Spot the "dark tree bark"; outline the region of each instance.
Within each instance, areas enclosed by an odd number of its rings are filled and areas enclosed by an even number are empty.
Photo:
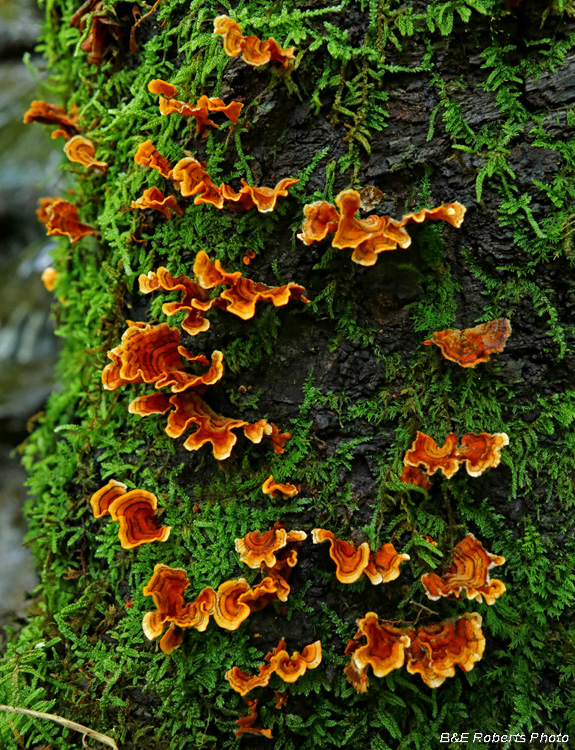
[[[52,396],[42,424],[25,445],[25,462],[31,474],[30,535],[44,586],[28,623],[8,647],[0,691],[1,702],[60,714],[113,736],[121,748],[270,747],[437,748],[447,734],[525,735],[526,746],[538,746],[531,734],[569,734],[575,716],[565,703],[573,669],[574,539],[573,249],[575,24],[569,4],[474,2],[267,3],[251,0],[232,8],[209,1],[160,3],[156,8],[118,1],[90,6],[104,28],[102,61],[92,65],[78,43],[90,33],[69,26],[76,2],[51,1],[43,40],[55,87],[70,112],[76,104],[81,126],[109,167],[104,175],[73,164],[80,217],[102,236],[58,244],[55,314],[66,345],[61,362],[62,390]],[[127,320],[180,325],[160,311],[167,294],[140,295],[137,277],[165,265],[173,275],[189,274],[199,251],[265,285],[302,284],[309,300],[276,308],[259,302],[254,318],[246,321],[212,308],[209,331],[181,340],[193,353],[224,351],[224,376],[202,396],[215,412],[251,422],[264,418],[293,434],[280,456],[265,439],[255,446],[240,433],[229,459],[217,462],[208,445],[192,453],[165,434],[166,417],[129,415],[128,404],[154,387],[129,385],[110,393],[100,383],[107,352],[119,344]],[[182,645],[167,657],[142,633],[142,617],[155,607],[142,591],[158,563],[186,569],[190,602],[202,589],[244,575],[252,584],[261,579],[239,562],[233,541],[250,531],[270,529],[277,520],[308,533],[289,581],[290,597],[252,614],[238,630],[184,630]],[[461,669],[434,690],[403,668],[379,680],[370,673],[369,691],[358,695],[344,675],[346,643],[369,610],[400,628],[417,629],[477,611],[483,619],[484,656],[467,675]],[[405,213],[458,200],[468,209],[461,229],[432,221],[410,227],[411,247],[382,253],[372,267],[363,267],[325,240],[306,246],[299,239],[305,204],[369,185],[380,199],[361,213],[400,217]],[[148,137],[172,165],[190,151],[203,162],[216,184],[272,186],[285,177],[300,179],[271,213],[239,213],[184,199],[170,181],[133,163],[135,150]],[[442,445],[449,433],[507,433],[501,465],[473,478],[462,469],[450,480],[437,473],[429,492],[401,483],[402,460],[419,429]],[[508,591],[493,604],[426,598],[420,575],[448,570],[454,546],[470,532],[508,562],[496,572]],[[259,725],[271,729],[274,739],[233,733],[246,707],[224,677],[233,664],[252,673],[283,636],[290,653],[321,639],[323,663],[292,685],[273,681],[250,694],[259,700]],[[162,523],[172,526],[170,540],[123,551],[111,519],[94,519],[89,497],[111,478],[158,495]],[[326,544],[312,545],[311,529],[328,528],[339,538],[376,548],[389,541],[411,557],[395,582],[340,584]],[[467,328],[495,318],[510,318],[513,331],[504,351],[473,369],[463,369],[421,342],[445,328]],[[237,126],[215,114],[220,129],[197,137],[193,118],[159,115],[157,98],[146,87],[156,77],[176,84],[179,98],[193,102],[202,94],[245,104]],[[244,32],[297,48],[288,69],[275,62],[258,68],[225,56],[211,23],[223,11],[236,16]],[[2,729],[5,746],[69,748],[76,740],[56,725],[16,719]],[[131,203],[152,185],[175,197],[184,214],[167,221],[159,212],[131,210]],[[294,499],[264,496],[260,487],[268,475],[302,486]],[[288,703],[276,710],[273,689],[286,690]],[[257,254],[248,268],[241,260],[249,250]]]

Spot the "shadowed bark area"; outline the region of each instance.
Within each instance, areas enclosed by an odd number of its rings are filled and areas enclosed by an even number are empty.
[[[97,9],[110,27],[100,65],[89,64],[79,43],[87,34],[69,26],[76,2],[52,1],[43,38],[61,104],[79,107],[80,124],[109,168],[104,176],[73,164],[80,218],[101,232],[72,246],[64,239],[53,257],[59,274],[53,311],[66,344],[61,361],[62,390],[51,397],[42,425],[27,441],[24,458],[30,474],[29,533],[44,586],[28,624],[10,643],[2,669],[1,702],[55,712],[115,737],[121,748],[280,747],[437,748],[441,733],[567,734],[574,717],[562,708],[573,667],[574,541],[573,433],[574,170],[572,74],[575,25],[568,8],[525,1],[512,11],[499,2],[415,3],[239,3],[229,10],[211,1],[166,2],[157,7],[113,2]],[[154,386],[128,385],[113,392],[102,389],[101,372],[130,320],[179,326],[184,316],[166,318],[161,303],[180,299],[180,293],[140,294],[137,276],[165,265],[173,275],[188,274],[200,250],[229,270],[270,285],[302,284],[309,300],[275,308],[262,302],[247,322],[214,307],[208,331],[181,341],[193,353],[224,352],[224,376],[201,396],[215,412],[252,423],[264,418],[293,435],[279,455],[266,439],[254,446],[240,431],[230,458],[217,462],[209,445],[191,453],[165,434],[166,416],[130,416],[127,405]],[[233,540],[279,522],[308,532],[289,580],[290,596],[253,613],[237,630],[183,630],[183,644],[167,656],[143,635],[141,618],[155,606],[142,592],[158,563],[185,569],[190,581],[186,602],[228,579],[244,577],[254,586],[263,576],[241,564]],[[432,690],[403,667],[371,682],[361,695],[346,681],[344,648],[369,611],[407,631],[478,611],[487,645],[482,660]],[[457,200],[468,209],[461,229],[432,221],[410,226],[411,247],[380,254],[374,267],[360,267],[327,239],[306,247],[298,238],[305,204],[371,185],[381,199],[365,213],[394,217]],[[272,186],[287,176],[301,180],[271,213],[223,211],[181,196],[170,181],[132,161],[137,147],[148,137],[172,165],[192,152],[218,184]],[[461,469],[450,481],[436,474],[429,492],[401,483],[402,460],[419,429],[443,445],[448,433],[506,432],[501,465],[475,478]],[[421,575],[449,570],[453,549],[470,532],[508,562],[495,572],[508,589],[494,604],[426,598]],[[111,478],[157,495],[161,523],[173,527],[168,541],[123,551],[110,518],[94,519],[89,498]],[[273,739],[233,733],[247,707],[224,678],[233,665],[253,674],[283,636],[291,653],[321,639],[323,663],[292,684],[276,677],[247,696],[258,700],[258,725],[272,730]],[[311,529],[319,527],[374,550],[388,542],[411,557],[391,583],[338,583],[328,544],[312,544]],[[504,351],[474,369],[463,369],[421,343],[438,330],[469,327],[505,316],[514,329]],[[212,30],[214,17],[225,11],[237,18],[244,32],[296,47],[295,63],[254,68],[226,56]],[[178,99],[194,102],[203,94],[245,104],[237,126],[214,114],[219,127],[198,138],[194,119],[162,115],[146,84],[157,77],[176,84]],[[64,730],[16,718],[0,726],[7,747],[27,746],[70,747]],[[131,203],[152,185],[175,197],[184,214],[167,221],[159,212],[131,210]],[[261,485],[269,475],[301,486],[300,494],[287,500],[262,494]],[[277,710],[274,689],[287,692],[287,705]],[[241,262],[247,251],[256,251],[249,267]]]

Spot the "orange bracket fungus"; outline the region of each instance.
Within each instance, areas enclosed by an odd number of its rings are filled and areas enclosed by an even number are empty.
[[[222,184],[220,188],[220,193],[225,202],[225,207],[231,210],[238,211],[244,211],[249,210],[255,206],[260,213],[266,213],[274,210],[279,197],[287,197],[289,188],[298,183],[299,179],[289,178],[284,178],[278,182],[274,188],[250,186],[244,179],[241,179],[242,187],[239,191],[235,191],[228,185]]]
[[[368,666],[371,666],[376,677],[384,677],[392,671],[403,666],[405,658],[405,651],[411,641],[407,632],[379,620],[378,615],[374,612],[367,612],[364,618],[358,620],[358,630],[353,639],[349,641],[345,653],[351,656],[350,664],[343,670],[348,679],[358,692],[365,692],[369,684],[366,672]],[[356,642],[365,635],[367,642],[364,646]]]
[[[185,570],[171,567],[160,563],[155,566],[153,575],[143,590],[144,596],[152,596],[157,609],[144,615],[143,628],[145,636],[151,640],[161,635],[166,624],[171,624],[159,643],[161,650],[167,654],[182,643],[182,637],[176,628],[188,629],[193,627],[200,632],[205,631],[209,623],[210,615],[213,611],[216,603],[216,593],[210,587],[204,588],[192,602],[185,602],[183,596],[189,584]]]
[[[411,643],[406,652],[407,658],[406,669],[411,674],[420,674],[425,684],[432,688],[440,686],[446,678],[455,676],[455,665],[459,665],[462,670],[467,672],[473,669],[475,663],[481,659],[485,648],[485,639],[481,629],[482,617],[477,613],[466,613],[460,618],[422,627],[415,631],[410,631]]]
[[[258,531],[250,532],[243,537],[235,540],[236,551],[240,554],[241,562],[254,569],[264,566],[268,568],[273,568],[277,566],[280,555],[275,555],[281,550],[286,550],[288,556],[282,559],[289,567],[293,567],[297,562],[297,545],[308,537],[304,531],[287,531],[282,524],[276,522],[275,526],[268,531],[262,533]]]
[[[54,290],[57,280],[58,276],[58,272],[52,267],[48,267],[44,269],[41,275],[41,279],[45,287],[48,292],[52,292]]]
[[[216,302],[217,298],[212,300],[207,300],[208,294],[204,289],[184,275],[172,277],[165,267],[159,267],[156,272],[150,272],[146,275],[142,274],[139,277],[139,289],[145,295],[160,289],[170,291],[180,290],[184,293],[180,302],[171,302],[163,304],[162,311],[168,316],[172,316],[182,311],[187,311],[186,317],[180,326],[189,334],[194,336],[209,329],[211,323],[203,317],[206,311],[210,309]]]
[[[182,357],[189,361],[205,365],[211,364],[203,354],[195,355],[180,345],[180,330],[171,328],[166,324],[152,325],[139,322],[128,321],[128,328],[123,334],[121,344],[109,351],[107,356],[112,362],[105,367],[102,373],[102,381],[105,389],[114,390],[127,384],[146,383],[154,383],[156,388],[171,387],[172,393],[178,393],[192,387],[211,385],[220,380],[223,374],[223,354],[219,351],[213,351],[211,365],[207,372],[198,376],[192,375],[182,370]]]
[[[240,736],[245,733],[249,733],[264,736],[269,739],[273,737],[270,729],[265,729],[255,726],[255,722],[258,716],[257,709],[258,700],[251,700],[246,700],[246,705],[249,711],[247,715],[242,717],[235,722],[240,728],[234,732],[236,736]]]
[[[195,105],[174,99],[176,92],[176,87],[160,79],[149,82],[148,89],[151,93],[160,95],[159,105],[161,114],[165,115],[176,113],[186,116],[190,116],[196,118],[196,130],[198,134],[204,134],[208,126],[220,129],[218,125],[209,118],[209,112],[221,113],[233,123],[237,123],[243,104],[234,100],[227,105],[220,98],[210,98],[204,95],[199,98]]]
[[[40,207],[37,211],[37,215],[39,220],[46,225],[48,236],[67,236],[73,244],[78,241],[83,237],[89,235],[96,235],[99,233],[90,226],[81,222],[79,217],[78,210],[76,206],[60,198],[40,198]]]
[[[291,657],[285,649],[286,641],[282,638],[276,648],[265,656],[265,663],[260,666],[258,675],[249,675],[235,666],[226,673],[226,678],[234,690],[244,696],[254,688],[268,685],[271,675],[275,672],[285,682],[294,683],[309,669],[315,669],[322,662],[322,653],[321,644],[319,640],[305,647],[300,654],[297,650]]]
[[[172,168],[167,159],[158,152],[153,145],[151,140],[148,139],[139,145],[134,157],[134,161],[137,165],[154,169],[160,173],[160,175],[166,178],[170,178],[172,174]]]
[[[42,100],[33,100],[30,107],[24,115],[24,123],[28,124],[34,122],[58,126],[51,136],[53,139],[62,136],[67,140],[79,132],[77,117],[74,111],[71,115],[62,107],[48,103]]]
[[[274,498],[281,494],[284,499],[295,496],[300,490],[300,488],[288,483],[284,484],[277,484],[271,474],[262,485],[262,492]]]
[[[201,287],[206,290],[222,285],[231,287],[221,293],[219,298],[225,305],[224,309],[244,320],[248,320],[254,316],[257,302],[262,301],[270,302],[277,307],[286,305],[292,300],[308,302],[304,295],[305,288],[292,282],[279,287],[270,287],[264,284],[244,278],[240,272],[228,273],[223,269],[219,260],[212,262],[204,251],[200,251],[196,257],[193,269]]]
[[[217,17],[214,21],[214,33],[223,36],[223,44],[225,53],[230,57],[235,57],[242,53],[242,59],[248,64],[256,67],[264,65],[273,60],[281,63],[286,69],[289,65],[289,61],[294,58],[295,47],[283,49],[273,38],[263,41],[255,36],[243,37],[241,28],[237,22],[227,16],[223,15]]]
[[[199,429],[185,440],[184,447],[190,451],[196,451],[208,442],[212,444],[214,458],[221,460],[228,458],[237,440],[233,430],[243,428],[244,434],[251,442],[260,443],[263,434],[270,435],[274,452],[279,453],[283,452],[283,447],[273,443],[273,431],[276,426],[263,420],[253,424],[241,420],[225,417],[216,413],[195,393],[188,391],[184,393],[177,393],[170,397],[166,394],[158,393],[139,397],[129,404],[129,413],[144,416],[169,413],[167,426],[165,430],[169,437],[176,438],[182,436],[190,424],[199,424]],[[289,433],[279,433],[284,436]]]
[[[440,470],[448,480],[458,471],[461,464],[465,464],[467,472],[472,477],[480,476],[488,468],[496,468],[501,462],[501,448],[509,444],[509,437],[504,433],[482,433],[478,434],[470,433],[464,434],[458,446],[458,439],[454,433],[448,433],[444,446],[440,448],[430,436],[418,431],[414,442],[404,457],[404,465],[417,468],[422,465],[426,474],[431,475]]]
[[[361,195],[359,191],[350,189],[339,192],[335,200],[336,206],[325,201],[320,201],[304,206],[304,220],[301,233],[297,235],[306,245],[323,240],[328,234],[335,233],[331,245],[337,249],[353,248],[352,261],[360,265],[371,266],[375,264],[380,253],[410,246],[411,238],[405,227],[412,223],[421,223],[426,220],[443,220],[457,228],[461,226],[466,210],[464,206],[457,202],[404,215],[399,222],[387,216],[372,215],[363,219],[355,218],[361,204]]]
[[[487,362],[492,354],[499,353],[503,351],[511,331],[511,325],[508,319],[503,318],[489,321],[469,329],[449,329],[433,333],[433,339],[424,341],[423,345],[429,346],[434,345],[440,348],[442,356],[449,361],[455,362],[465,368],[472,368],[481,363]]]
[[[174,196],[166,196],[156,187],[146,189],[141,197],[130,204],[132,208],[141,210],[152,209],[159,211],[169,220],[172,216],[171,211],[173,211],[179,216],[183,215],[183,209],[178,205]]]
[[[103,173],[108,169],[108,163],[95,160],[95,148],[92,141],[80,135],[75,135],[68,140],[64,146],[64,151],[69,160],[89,168],[93,168]]]
[[[462,595],[471,600],[476,599],[480,602],[484,599],[489,606],[507,590],[504,583],[497,579],[490,579],[489,570],[494,567],[505,563],[505,557],[494,555],[486,551],[480,541],[472,534],[468,534],[455,548],[453,554],[453,561],[448,572],[441,577],[435,573],[430,573],[422,576],[421,581],[426,591],[427,597],[432,600],[437,600],[444,596],[450,599],[457,599]]]
[[[336,564],[336,577],[342,583],[348,584],[356,581],[363,575],[369,578],[372,584],[376,585],[394,580],[400,575],[399,567],[404,560],[410,560],[409,555],[397,553],[392,543],[383,544],[375,553],[371,551],[368,543],[364,542],[357,548],[351,543],[343,540],[337,539],[331,531],[323,529],[313,529],[312,536],[314,543],[330,542],[330,556]]]
[[[455,453],[458,441],[457,436],[453,433],[448,434],[444,446],[440,448],[437,444],[429,435],[418,431],[416,438],[411,447],[406,453],[404,459],[404,465],[418,468],[421,464],[428,475],[433,475],[440,469],[446,478],[451,478],[459,469],[460,462]]]
[[[415,485],[427,490],[431,488],[432,484],[429,476],[420,469],[410,465],[404,465],[400,479],[403,483]]]
[[[152,493],[139,489],[128,491],[125,484],[112,480],[92,496],[91,503],[95,517],[99,518],[109,514],[114,521],[119,521],[120,527],[118,534],[123,549],[131,549],[146,543],[157,541],[164,542],[169,538],[171,527],[161,526],[155,517],[157,506],[157,497]]]

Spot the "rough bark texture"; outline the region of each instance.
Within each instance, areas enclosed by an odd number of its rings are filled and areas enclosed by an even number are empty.
[[[61,362],[62,390],[51,397],[43,423],[27,442],[24,459],[31,475],[30,534],[44,586],[29,623],[11,643],[2,668],[1,702],[58,713],[114,736],[121,748],[272,747],[436,748],[442,732],[520,733],[569,731],[575,716],[563,703],[575,668],[573,613],[575,594],[572,469],[575,450],[573,213],[574,183],[575,26],[569,5],[525,1],[512,11],[492,0],[461,2],[278,2],[163,2],[136,28],[137,51],[128,52],[133,3],[104,3],[123,31],[110,38],[101,66],[89,65],[69,21],[79,2],[49,0],[43,39],[59,103],[79,106],[81,124],[110,168],[104,177],[76,166],[79,215],[102,235],[58,247],[55,314],[66,345]],[[225,377],[204,395],[216,412],[252,421],[265,417],[293,433],[283,456],[240,438],[229,460],[218,464],[207,446],[192,454],[164,434],[165,417],[130,417],[127,403],[152,389],[132,385],[110,394],[100,387],[107,351],[118,344],[128,319],[159,323],[165,296],[139,295],[136,276],[165,264],[173,274],[189,273],[199,249],[259,282],[303,284],[311,301],[277,309],[261,305],[250,322],[212,310],[210,331],[183,343],[196,352],[224,351]],[[330,528],[338,537],[377,546],[390,540],[411,558],[398,580],[382,586],[338,584],[326,545],[303,544],[287,604],[256,612],[236,631],[186,631],[183,645],[168,658],[142,634],[142,616],[154,606],[141,592],[157,562],[187,569],[192,597],[204,587],[238,576],[257,577],[238,562],[233,540],[251,530],[270,528],[277,519],[295,529]],[[482,662],[431,690],[401,669],[377,680],[360,696],[346,681],[344,647],[367,610],[397,623],[425,625],[472,611],[481,613],[487,645]],[[363,269],[326,241],[305,247],[296,237],[305,203],[368,184],[384,192],[374,212],[398,217],[408,211],[458,200],[469,209],[461,230],[433,222],[413,228],[411,248],[382,254],[375,266]],[[172,164],[189,150],[205,161],[215,181],[272,185],[284,176],[301,178],[273,214],[235,214],[181,198],[159,174],[133,164],[135,149],[148,136]],[[511,440],[500,466],[476,479],[461,471],[449,481],[437,477],[429,493],[400,483],[402,457],[420,429],[442,444],[448,432],[506,432]],[[469,531],[508,561],[499,574],[509,591],[491,607],[473,602],[428,601],[419,579],[423,572],[448,568],[453,547]],[[252,672],[283,635],[291,652],[321,638],[324,656],[321,666],[291,686],[272,683],[258,693],[261,726],[271,728],[274,740],[232,733],[245,705],[223,677],[233,664]],[[111,477],[157,494],[172,533],[168,542],[126,551],[119,547],[115,523],[93,519],[88,498]],[[438,329],[471,326],[496,317],[509,317],[514,330],[505,351],[472,371],[460,368],[420,343]],[[187,101],[206,94],[245,102],[240,124],[196,139],[193,124],[177,115],[161,117],[146,84],[155,77],[173,82]],[[297,46],[295,66],[252,68],[226,57],[211,22],[221,12],[234,13],[245,31]],[[74,739],[59,727],[16,718],[1,728],[6,746],[69,748]],[[131,211],[130,203],[152,184],[175,196],[186,213],[167,222],[158,214]],[[300,496],[288,501],[263,496],[260,485],[268,475],[302,485]],[[277,711],[272,689],[287,689],[288,705]],[[258,254],[248,269],[240,260],[249,249]],[[437,551],[421,535],[438,540]]]

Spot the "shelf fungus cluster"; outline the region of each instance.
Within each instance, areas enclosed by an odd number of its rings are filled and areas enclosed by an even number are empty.
[[[118,535],[123,549],[132,549],[146,543],[157,542],[165,542],[170,536],[171,527],[160,525],[156,517],[157,503],[157,497],[152,493],[139,489],[128,491],[126,485],[118,481],[112,479],[103,487],[92,495],[90,502],[95,518],[111,516],[112,520],[120,523]]]
[[[256,36],[243,36],[240,25],[233,19],[222,14],[214,20],[214,33],[223,37],[223,47],[226,54],[230,57],[236,57],[241,54],[244,61],[249,65],[257,67],[267,64],[272,61],[280,62],[287,69],[296,49],[292,47],[284,49],[273,38],[263,41]]]
[[[438,600],[442,597],[453,599],[465,598],[482,602],[484,598],[487,605],[492,605],[506,590],[505,584],[500,579],[491,579],[489,573],[490,569],[505,564],[505,557],[494,555],[486,551],[480,541],[473,534],[469,534],[454,548],[452,564],[447,573],[442,576],[432,573],[423,575],[421,581],[425,589],[427,597],[432,600]]]
[[[330,530],[315,528],[312,532],[313,543],[321,543],[326,541],[330,543],[330,557],[336,564],[336,577],[341,583],[348,584],[355,582],[362,576],[366,576],[373,585],[390,582],[399,577],[401,563],[410,559],[409,555],[397,553],[392,543],[383,544],[375,553],[371,551],[368,543],[364,542],[357,548],[352,543],[337,539]]]
[[[265,656],[265,662],[260,666],[258,674],[252,675],[242,671],[236,666],[232,667],[226,674],[226,678],[234,690],[244,696],[254,688],[267,686],[274,672],[283,682],[294,683],[310,669],[315,669],[322,662],[322,653],[321,644],[319,640],[305,647],[301,652],[296,651],[290,656],[285,647],[286,641],[282,638],[274,650]]]
[[[325,201],[318,201],[304,206],[304,221],[301,233],[296,236],[307,245],[325,239],[328,234],[334,234],[331,244],[336,249],[353,249],[352,261],[363,266],[374,266],[380,253],[409,247],[412,240],[405,227],[413,223],[421,224],[426,220],[442,220],[457,228],[461,226],[467,209],[463,205],[457,202],[405,215],[398,221],[386,216],[371,215],[365,218],[355,218],[361,203],[361,193],[351,188],[338,193],[334,205]]]
[[[218,98],[211,98],[202,95],[195,104],[181,101],[175,98],[177,91],[175,86],[160,79],[155,79],[148,84],[148,89],[152,94],[159,95],[159,107],[161,115],[168,115],[174,113],[195,118],[197,134],[207,135],[207,128],[212,127],[219,130],[219,125],[210,119],[210,113],[220,113],[230,120],[233,124],[237,123],[243,104],[234,100],[228,104]]]
[[[51,133],[51,138],[64,137],[66,142],[63,148],[64,152],[70,161],[80,164],[88,168],[93,168],[102,173],[108,169],[108,163],[95,159],[95,146],[91,140],[80,134],[81,130],[76,112],[68,113],[64,108],[39,100],[34,100],[24,116],[24,124],[35,122],[57,126],[56,130]]]
[[[353,639],[349,640],[345,653],[350,656],[350,662],[344,670],[348,680],[361,694],[369,687],[367,668],[371,667],[376,677],[384,677],[392,671],[405,666],[409,674],[419,674],[427,686],[434,688],[442,684],[446,678],[454,676],[456,664],[464,671],[470,671],[481,658],[485,647],[485,639],[481,629],[482,617],[476,613],[467,613],[455,620],[448,620],[416,629],[402,629],[380,620],[376,612],[369,612],[357,622],[359,628]],[[359,642],[364,636],[367,642],[363,645]]]
[[[134,162],[140,166],[154,169],[165,178],[171,180],[175,189],[185,198],[194,197],[194,205],[209,204],[219,209],[225,209],[237,212],[247,211],[255,207],[259,213],[268,213],[275,209],[278,198],[287,196],[289,189],[299,181],[293,178],[283,178],[272,188],[249,185],[243,178],[241,181],[242,187],[237,191],[227,184],[216,185],[206,170],[206,163],[198,161],[194,156],[189,155],[180,160],[172,167],[168,160],[157,151],[150,139],[140,144],[134,156]],[[166,197],[159,188],[152,188],[153,193],[148,190],[137,200],[132,202],[132,208],[140,209],[151,208],[158,210],[165,205],[180,215],[184,212],[178,205],[174,196]],[[167,218],[172,218],[163,211]]]
[[[183,642],[183,630],[194,628],[200,632],[206,631],[211,615],[218,626],[229,631],[236,630],[252,612],[260,610],[272,601],[286,601],[290,589],[284,585],[283,579],[267,576],[259,583],[252,587],[242,578],[225,581],[215,590],[210,587],[205,587],[191,603],[184,600],[184,592],[190,586],[185,570],[160,563],[155,566],[153,576],[143,590],[144,596],[152,596],[156,607],[156,611],[145,613],[143,620],[143,629],[147,638],[151,640],[161,636],[160,647],[165,654],[169,654]],[[167,624],[169,628],[164,632]]]
[[[79,217],[78,210],[76,206],[60,198],[50,197],[40,198],[40,207],[37,211],[37,216],[40,221],[45,224],[48,236],[65,236],[69,238],[72,243],[79,241],[82,237],[90,235],[97,235],[98,233],[94,228],[82,222]]]
[[[240,561],[253,569],[261,569],[264,575],[273,579],[285,594],[285,601],[290,592],[290,587],[287,581],[298,560],[298,550],[300,543],[307,538],[307,534],[303,531],[294,530],[286,531],[285,526],[277,521],[273,528],[263,533],[256,531],[248,533],[242,538],[236,538],[235,543],[236,550],[240,555]]]
[[[246,278],[239,272],[228,273],[223,269],[219,260],[212,262],[204,251],[200,251],[196,257],[193,269],[197,282],[184,275],[172,277],[164,267],[159,267],[156,272],[140,275],[139,280],[140,291],[145,295],[158,290],[169,291],[181,290],[183,294],[180,302],[165,303],[161,310],[169,317],[181,312],[187,312],[181,327],[188,333],[193,336],[208,330],[211,324],[204,316],[213,306],[237,316],[243,320],[251,319],[255,314],[257,302],[266,302],[278,307],[287,305],[291,301],[308,302],[303,287],[292,282],[278,287],[272,287]],[[219,286],[229,287],[216,296],[209,298],[209,290]]]
[[[463,463],[468,474],[473,477],[481,476],[488,468],[495,468],[500,465],[502,448],[510,443],[506,433],[497,433],[493,434],[485,433],[466,433],[459,442],[455,433],[449,433],[442,448],[429,435],[418,431],[416,438],[404,457],[404,466],[416,468],[423,467],[423,472],[428,476],[434,475],[437,471],[441,471],[448,480],[457,473]],[[401,480],[420,485],[419,475],[405,470]]]
[[[508,319],[503,318],[489,321],[469,329],[449,329],[433,333],[433,338],[422,342],[427,346],[435,345],[439,348],[443,357],[448,360],[456,363],[465,368],[475,368],[478,364],[487,362],[492,354],[501,353],[504,349],[508,338],[511,332],[511,325]]]

